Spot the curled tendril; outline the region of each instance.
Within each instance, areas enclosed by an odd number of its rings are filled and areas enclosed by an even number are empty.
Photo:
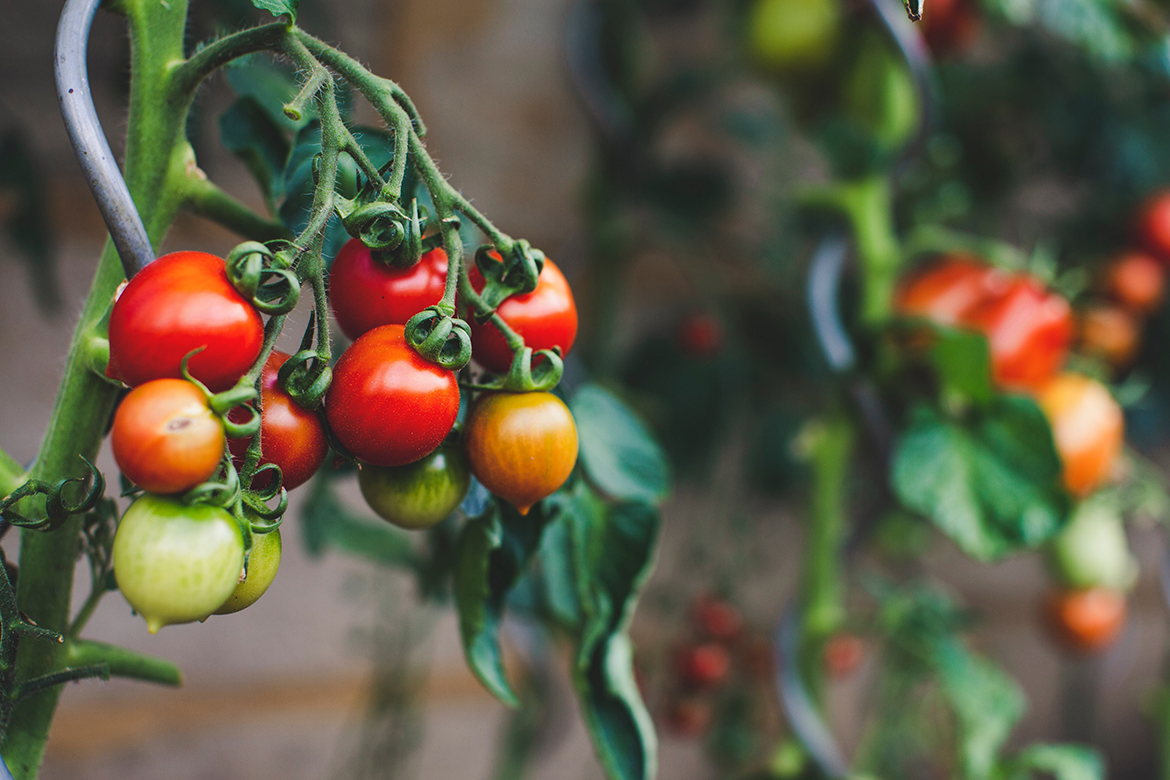
[[[12,525],[33,530],[51,531],[60,527],[71,515],[89,512],[97,506],[105,491],[105,479],[99,470],[84,456],[80,456],[90,471],[89,475],[82,477],[69,477],[50,483],[40,480],[29,480],[0,501],[0,518]],[[37,495],[45,495],[45,517],[27,517],[15,508],[18,503]],[[84,485],[92,478],[92,483],[79,500],[70,502],[64,495],[65,487],[73,484]]]
[[[420,217],[420,212],[417,200],[412,201],[411,213],[407,214],[397,203],[386,201],[376,201],[368,203],[339,199],[337,210],[348,233],[369,248],[376,259],[392,267],[403,268],[415,265],[422,256],[423,246],[424,219]]]
[[[552,390],[558,384],[563,374],[564,366],[559,346],[549,350],[538,350],[534,352],[530,347],[525,347],[515,353],[512,364],[507,374],[476,386],[480,389],[502,390],[509,392],[527,392]],[[542,358],[534,367],[533,362],[536,357]]]
[[[300,284],[295,274],[288,270],[289,262],[285,255],[275,253],[265,245],[258,242],[248,241],[237,246],[227,255],[226,268],[229,281],[241,295],[250,300],[253,306],[264,314],[275,315],[288,313],[298,304],[300,293]],[[265,277],[277,277],[273,280],[265,281]]]
[[[535,290],[545,259],[544,253],[531,247],[528,241],[522,239],[512,243],[510,247],[494,248],[490,245],[480,245],[475,254],[475,263],[485,280],[485,286],[480,295],[488,310],[474,313],[478,321],[485,321],[501,302],[512,295],[529,293]]]
[[[197,386],[203,393],[209,407],[220,419],[228,438],[249,438],[259,429],[261,423],[259,414],[251,404],[257,397],[258,393],[252,384],[238,384],[218,394],[212,394],[206,386],[189,373],[188,364],[191,358],[204,348],[200,347],[186,354],[181,362],[180,371],[183,378]],[[249,417],[245,422],[235,422],[229,419],[228,414],[237,407],[245,410]]]
[[[266,503],[281,493],[283,482],[283,474],[281,469],[276,463],[266,463],[259,466],[253,473],[251,483],[255,484],[256,479],[262,472],[267,472],[273,475],[268,481],[267,487],[262,490],[255,490],[249,487],[248,493],[260,501]]]
[[[405,325],[405,339],[415,351],[427,360],[449,370],[455,371],[463,368],[469,363],[472,355],[471,332],[468,323],[461,319],[453,317],[441,304],[435,304],[413,316]]]
[[[224,477],[222,481],[208,481],[193,488],[183,495],[181,501],[186,504],[206,503],[228,508],[233,506],[241,496],[241,486],[238,474],[233,464],[228,459]]]
[[[312,410],[318,406],[328,389],[332,378],[332,371],[327,362],[311,349],[302,349],[285,361],[278,371],[278,381],[287,394],[299,405],[306,409]]]
[[[275,522],[264,523],[252,522],[252,530],[258,533],[267,533],[279,527],[281,518],[287,510],[288,502],[288,494],[284,488],[278,488],[279,501],[275,507],[271,507],[256,494],[247,492],[242,495],[242,501],[250,513],[263,520]]]

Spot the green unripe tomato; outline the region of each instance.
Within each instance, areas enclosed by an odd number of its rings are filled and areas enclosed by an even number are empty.
[[[134,609],[145,618],[149,631],[154,634],[165,625],[203,620],[224,603],[236,587],[243,569],[244,545],[240,529],[234,518],[222,508],[204,504],[186,505],[176,499],[147,493],[136,500],[124,514],[116,532],[113,548],[116,581],[124,596]]]
[[[1074,589],[1102,587],[1113,590],[1128,591],[1136,581],[1139,571],[1137,562],[1130,552],[1122,520],[1115,506],[1106,500],[1092,498],[1080,504],[1066,527],[1051,543],[1048,556],[1053,575],[1064,586]]]
[[[443,444],[429,455],[414,463],[395,467],[381,467],[362,464],[359,473],[359,485],[368,505],[380,516],[396,526],[411,530],[427,528],[441,521],[457,508],[467,493],[470,485],[470,469],[462,449],[458,444]]]
[[[253,545],[247,562],[245,579],[237,584],[230,597],[213,614],[222,615],[234,613],[251,606],[265,593],[274,580],[281,560],[282,550],[281,533],[278,529],[264,534],[253,534]]]
[[[844,87],[844,107],[848,116],[869,131],[878,144],[888,150],[895,150],[908,141],[918,125],[920,110],[916,88],[910,71],[898,55],[876,34],[866,36]]]
[[[841,25],[841,9],[838,0],[758,0],[752,8],[748,22],[748,43],[750,54],[761,66],[779,71],[799,70],[821,66],[831,59],[835,51]]]

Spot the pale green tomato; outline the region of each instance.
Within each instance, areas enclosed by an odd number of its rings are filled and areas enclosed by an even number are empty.
[[[282,550],[282,542],[279,529],[263,534],[253,534],[253,547],[248,557],[245,579],[237,584],[231,596],[214,613],[222,615],[237,612],[255,603],[267,590],[274,580],[281,560]]]
[[[762,66],[781,71],[799,70],[823,65],[831,59],[835,51],[841,25],[841,11],[839,0],[758,0],[751,10],[748,25],[748,44],[751,55]]]
[[[117,529],[113,547],[115,575],[119,588],[132,607],[144,617],[152,634],[165,625],[203,620],[224,603],[236,587],[242,573],[244,552],[243,538],[236,520],[222,508],[204,504],[188,506],[173,498],[148,493],[136,500],[125,513]]]
[[[359,472],[359,485],[368,505],[380,516],[396,526],[411,530],[427,528],[441,521],[458,507],[467,493],[470,483],[470,469],[462,448],[456,444],[443,444],[429,455],[414,463],[395,467],[378,467],[363,463]]]
[[[1065,529],[1053,541],[1049,549],[1049,562],[1054,576],[1064,586],[1075,589],[1102,587],[1114,590],[1128,591],[1136,581],[1138,574],[1138,563],[1130,552],[1121,516],[1107,496],[1098,496],[1082,502],[1077,508]]]

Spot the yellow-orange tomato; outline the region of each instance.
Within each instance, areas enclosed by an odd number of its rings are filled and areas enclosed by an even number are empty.
[[[1115,641],[1124,627],[1127,615],[1126,595],[1120,591],[1104,588],[1090,588],[1081,590],[1059,591],[1050,594],[1045,605],[1046,616],[1049,626],[1057,638],[1070,649],[1082,653],[1093,653],[1104,649]]]
[[[1114,258],[1107,267],[1102,280],[1103,291],[1124,307],[1137,314],[1146,314],[1157,308],[1163,300],[1165,285],[1165,271],[1162,265],[1155,257],[1141,251],[1131,251]]]
[[[559,398],[547,392],[515,393],[500,392],[481,396],[472,406],[464,431],[464,443],[473,474],[491,492],[509,501],[523,514],[527,514],[532,505],[557,490],[570,475],[577,459],[578,447],[577,431],[571,412]]]
[[[211,410],[201,389],[186,380],[166,378],[151,381],[137,387],[124,398],[116,414],[111,436],[114,457],[123,474],[132,482],[149,492],[167,494],[183,492],[205,481],[214,474],[224,453],[225,435],[221,421]]]
[[[1097,305],[1084,310],[1079,319],[1080,341],[1084,353],[1102,358],[1114,368],[1122,368],[1129,364],[1137,352],[1140,342],[1140,330],[1138,322],[1133,315],[1118,306],[1106,305]]]
[[[1055,444],[1063,465],[1063,481],[1069,491],[1078,497],[1087,495],[1106,481],[1121,450],[1124,437],[1124,421],[1121,409],[1105,386],[1086,376],[1070,372],[1059,375],[1044,387],[1038,400],[1052,427]]]

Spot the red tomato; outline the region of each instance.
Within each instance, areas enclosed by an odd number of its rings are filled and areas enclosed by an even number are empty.
[[[843,679],[852,674],[860,664],[864,657],[865,651],[864,642],[857,636],[847,633],[841,633],[833,636],[826,642],[823,652],[824,667],[829,676],[835,679]]]
[[[271,463],[281,467],[283,488],[291,490],[303,484],[317,472],[328,452],[328,442],[323,424],[317,414],[300,406],[279,387],[278,370],[289,357],[287,353],[274,350],[266,361],[261,377],[261,465]],[[229,447],[237,467],[243,462],[250,439],[229,439]],[[258,489],[265,489],[270,481],[265,473],[253,485]],[[245,415],[234,410],[228,415],[231,420],[242,422],[246,419]]]
[[[1160,262],[1155,258],[1143,252],[1131,251],[1118,256],[1111,261],[1106,270],[1103,281],[1104,291],[1118,303],[1136,314],[1147,314],[1158,308],[1163,299],[1165,288],[1165,272]]]
[[[1124,440],[1124,419],[1121,409],[1105,386],[1087,376],[1065,372],[1049,382],[1040,393],[1038,400],[1052,427],[1055,444],[1063,465],[1063,481],[1068,491],[1078,496],[1086,496],[1106,481],[1110,476]]]
[[[331,267],[329,278],[329,295],[333,311],[341,330],[352,340],[376,327],[389,324],[404,325],[414,315],[431,305],[439,303],[444,292],[448,267],[448,258],[443,248],[436,248],[422,255],[418,263],[408,268],[392,268],[374,259],[370,250],[357,239],[351,239],[340,250]]]
[[[524,339],[527,346],[535,350],[550,349],[558,345],[566,356],[573,345],[577,333],[578,317],[572,292],[564,276],[551,260],[546,259],[535,290],[527,294],[514,296],[504,301],[496,310],[500,317]],[[472,318],[471,323],[474,359],[485,368],[496,373],[506,373],[511,366],[513,355],[501,333],[490,323],[478,324]],[[472,265],[469,270],[469,278],[476,291],[482,291],[485,282],[477,267]]]
[[[460,404],[459,388],[454,373],[423,359],[405,342],[403,325],[392,324],[375,328],[357,339],[341,356],[334,369],[332,382],[325,400],[326,417],[330,427],[342,445],[359,460],[378,466],[400,466],[420,459],[438,447],[454,425]]]
[[[152,262],[127,284],[113,306],[109,326],[110,358],[106,374],[133,387],[158,378],[181,378],[180,361],[195,348],[205,348],[189,360],[190,374],[216,393],[228,389],[249,370],[261,351],[264,324],[255,308],[232,287],[226,275],[224,259],[203,252],[183,251],[165,255]]]
[[[690,686],[706,688],[718,686],[726,681],[731,668],[731,658],[726,648],[714,641],[684,648],[676,656],[676,670],[681,682]]]
[[[1170,265],[1170,191],[1161,191],[1150,197],[1140,209],[1136,222],[1137,239],[1140,245],[1165,265]]]
[[[222,423],[209,407],[203,391],[190,382],[179,379],[158,379],[137,387],[124,398],[117,411],[111,433],[112,451],[121,471],[133,483],[149,492],[164,494],[184,492],[209,479],[216,471],[224,452],[225,436]]]
[[[1125,625],[1127,614],[1126,596],[1122,592],[1105,588],[1091,588],[1082,590],[1060,591],[1050,594],[1045,605],[1046,616],[1050,627],[1058,639],[1070,649],[1082,653],[1093,653],[1104,649],[1117,639]]]
[[[738,611],[729,603],[721,599],[711,596],[706,596],[695,599],[692,609],[693,622],[707,635],[716,640],[727,642],[735,639],[740,633],[743,627],[743,621]]]
[[[1051,378],[1063,364],[1074,333],[1074,324],[1071,308],[1064,298],[1048,291],[1036,279],[1023,275],[991,278],[998,281],[996,293],[969,311],[963,319],[963,324],[978,330],[988,338],[991,356],[993,378],[999,385],[1011,389],[1036,389]]]
[[[1086,354],[1098,356],[1116,368],[1122,368],[1129,364],[1135,355],[1140,344],[1140,326],[1134,316],[1120,307],[1109,305],[1098,305],[1087,308],[1079,318],[1080,341],[1082,349]]]
[[[925,6],[921,23],[923,36],[928,46],[936,57],[944,57],[948,55],[960,53],[972,44],[978,36],[981,24],[976,3],[972,0],[929,0]]]
[[[936,263],[908,277],[899,288],[895,303],[896,310],[903,316],[921,317],[941,325],[954,326],[960,323],[972,309],[987,298],[996,284],[1004,275],[977,258],[961,255],[951,255],[943,258]]]
[[[475,401],[469,413],[464,431],[464,445],[473,474],[488,490],[512,503],[522,514],[526,514],[533,504],[556,491],[572,473],[578,454],[578,437],[574,419],[568,408],[558,397],[546,392],[511,393],[486,393]]]
[[[723,331],[719,322],[714,316],[704,313],[695,313],[684,317],[679,326],[678,333],[678,341],[686,353],[698,358],[710,358],[719,353],[723,343]]]
[[[702,699],[694,698],[679,698],[670,702],[666,715],[666,725],[673,734],[683,738],[695,738],[703,735],[710,727],[713,717],[712,707],[710,703]]]

